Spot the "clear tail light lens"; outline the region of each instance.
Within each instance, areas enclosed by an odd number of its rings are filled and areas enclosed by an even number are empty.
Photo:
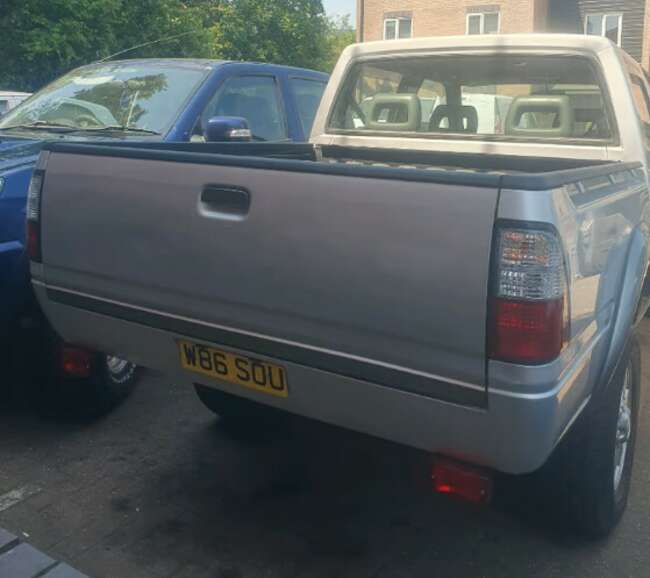
[[[568,334],[566,279],[562,249],[557,237],[552,231],[509,228],[500,228],[497,235],[495,283],[491,301],[492,310],[489,332],[489,354],[492,359],[523,364],[539,364],[551,361],[560,354]]]
[[[40,200],[43,183],[43,175],[42,171],[35,170],[29,184],[27,200],[27,220],[38,222],[40,218]]]

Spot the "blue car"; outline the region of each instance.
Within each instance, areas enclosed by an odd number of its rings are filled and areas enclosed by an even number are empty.
[[[44,406],[91,413],[104,413],[127,395],[136,379],[136,367],[118,356],[101,354],[61,342],[48,327],[35,306],[28,283],[28,263],[25,252],[25,229],[26,199],[32,173],[43,143],[55,140],[85,141],[127,144],[146,141],[194,142],[240,140],[243,135],[254,141],[293,142],[306,141],[328,78],[325,74],[309,70],[274,65],[193,59],[145,59],[104,62],[79,68],[53,82],[0,119],[0,357],[8,360],[5,365],[34,365],[36,355],[46,377],[38,380],[43,385],[37,396]],[[27,341],[27,347],[17,348],[16,343]],[[24,327],[32,328],[25,340]],[[0,366],[1,376],[9,370]]]

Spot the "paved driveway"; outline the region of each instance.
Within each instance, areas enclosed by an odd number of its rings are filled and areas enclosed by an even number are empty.
[[[110,417],[91,425],[63,425],[39,419],[18,398],[0,408],[0,525],[49,554],[96,578],[183,577],[227,578],[352,577],[356,578],[491,577],[645,577],[650,575],[650,402],[645,407],[630,508],[618,532],[605,544],[585,544],[527,520],[518,510],[483,509],[431,495],[427,490],[427,456],[395,445],[312,422],[296,420],[287,433],[256,442],[234,441],[221,431],[212,415],[196,400],[194,394],[159,377],[147,376],[132,398]],[[650,322],[643,326],[644,356],[650,366]],[[650,370],[643,372],[648,383]]]

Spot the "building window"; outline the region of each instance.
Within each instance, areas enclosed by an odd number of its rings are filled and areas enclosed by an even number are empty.
[[[384,21],[384,39],[387,40],[399,39],[412,37],[412,18],[400,17],[398,18],[386,18]]]
[[[590,35],[603,36],[608,38],[618,45],[621,46],[622,22],[622,14],[588,14],[585,18],[585,34]]]
[[[499,32],[500,24],[500,16],[499,12],[477,12],[467,14],[466,23],[466,33],[470,35],[479,34],[495,34]]]

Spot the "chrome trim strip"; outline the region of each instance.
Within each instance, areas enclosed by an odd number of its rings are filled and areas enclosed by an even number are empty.
[[[482,386],[330,349],[305,344],[262,334],[198,320],[145,307],[138,306],[53,285],[43,284],[47,290],[48,296],[52,301],[106,315],[154,327],[212,343],[219,343],[243,350],[308,366],[313,366],[320,369],[383,385],[432,397],[438,397],[436,389],[444,389],[450,395],[442,395],[442,399],[463,403],[463,399],[473,405],[483,405],[487,390]]]

